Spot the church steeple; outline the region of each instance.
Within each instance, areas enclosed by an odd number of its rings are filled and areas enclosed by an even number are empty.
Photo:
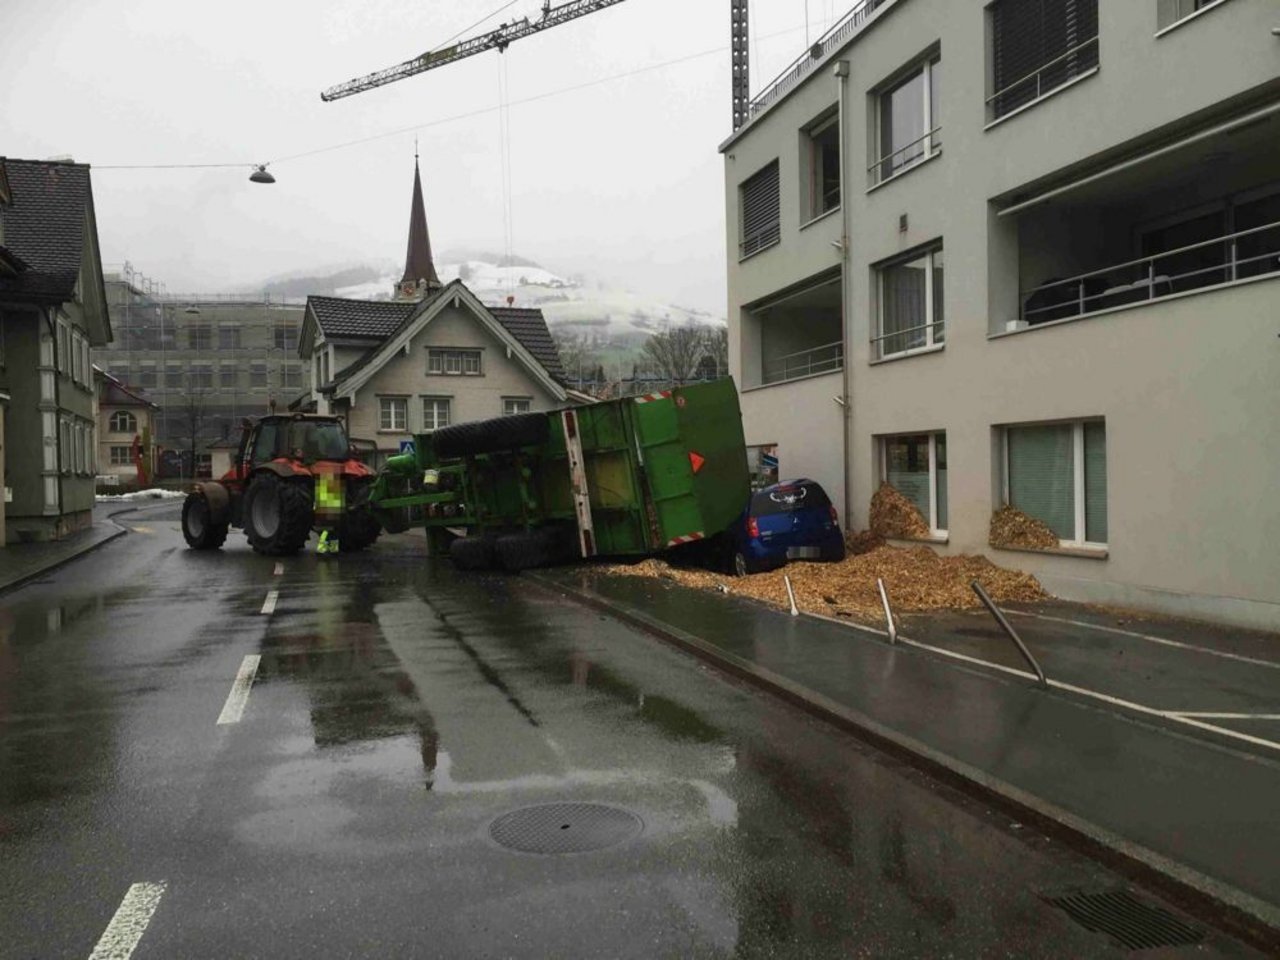
[[[426,219],[416,144],[415,142],[415,170],[405,271],[396,292],[396,298],[403,300],[420,299],[428,292],[438,289],[442,286],[434,265]]]

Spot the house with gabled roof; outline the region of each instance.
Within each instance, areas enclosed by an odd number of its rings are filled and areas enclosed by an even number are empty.
[[[89,166],[70,162],[0,159],[0,410],[4,414],[0,441],[0,465],[4,478],[4,496],[0,511],[0,542],[53,539],[92,524],[95,466],[95,390],[90,351],[112,340],[101,266]]]
[[[485,306],[460,279],[442,285],[433,265],[420,179],[416,163],[405,274],[388,301],[375,301],[309,296],[299,340],[299,356],[310,365],[310,389],[290,407],[343,415],[352,438],[373,439],[381,453],[395,452],[414,435],[455,423],[560,407],[575,399],[565,386],[558,350],[540,309]]]
[[[140,459],[147,478],[154,476],[154,456],[155,418],[161,408],[140,389],[127,384],[95,365],[94,372],[98,392],[96,417],[98,442],[97,455],[97,473],[99,477],[118,478],[115,482],[130,482],[138,479],[138,463]]]

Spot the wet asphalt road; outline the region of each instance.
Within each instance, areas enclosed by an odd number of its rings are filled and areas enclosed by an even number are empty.
[[[238,533],[215,555],[186,551],[172,506],[123,518],[136,532],[0,600],[0,958],[89,957],[133,883],[166,884],[134,958],[267,957],[1099,957],[1132,955],[1043,902],[1046,896],[1124,887],[1123,879],[760,693],[734,685],[665,645],[516,578],[457,576],[447,564],[424,560],[419,538],[389,538],[365,555],[289,558],[275,576],[275,561],[252,554]],[[490,824],[511,811],[552,802],[602,803],[635,814],[633,835],[601,850],[547,855],[509,850],[491,838]],[[1141,953],[1154,957],[1253,955],[1209,929],[1204,944]],[[218,723],[246,657],[260,657],[239,722]],[[553,841],[590,827],[571,814],[551,823]],[[270,590],[279,591],[273,613],[262,612]]]

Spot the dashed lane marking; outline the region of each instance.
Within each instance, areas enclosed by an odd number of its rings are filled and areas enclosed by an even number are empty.
[[[282,562],[277,562],[274,567],[273,574],[275,576],[279,576],[283,575],[284,571],[284,566]]]
[[[274,589],[268,592],[261,609],[261,614],[268,615],[274,613],[278,599],[279,591]]]
[[[144,534],[150,534],[154,532],[152,528],[145,526],[139,525],[137,526],[131,526],[130,529],[132,532]]]
[[[217,725],[226,725],[240,722],[261,659],[260,655],[246,655],[233,682],[232,688],[217,721]]]
[[[166,888],[166,881],[134,883],[126,893],[118,909],[90,955],[89,960],[129,960],[145,932]]]

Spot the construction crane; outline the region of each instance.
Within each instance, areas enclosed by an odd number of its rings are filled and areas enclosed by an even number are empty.
[[[341,83],[322,92],[321,99],[327,102],[363,92],[440,67],[491,49],[502,52],[516,40],[614,5],[624,0],[573,0],[553,7],[549,0],[544,0],[541,18],[533,23],[526,17],[512,23],[505,23],[491,31],[421,55],[397,65]],[[730,0],[731,12],[732,110],[734,131],[746,122],[749,103],[748,20],[748,0]]]

